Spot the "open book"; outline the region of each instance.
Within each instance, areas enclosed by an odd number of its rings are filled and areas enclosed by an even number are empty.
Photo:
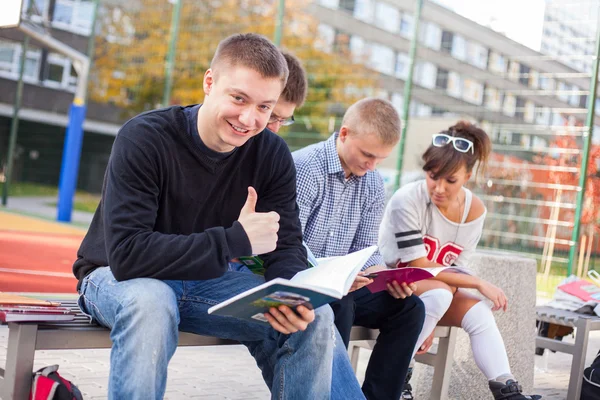
[[[313,309],[341,298],[347,294],[358,273],[378,247],[372,246],[365,249],[351,253],[345,256],[317,259],[317,265],[298,273],[290,280],[277,278],[235,296],[209,309],[208,314],[229,316],[256,321],[267,322],[264,313],[268,312],[269,308],[284,305],[294,308],[300,305]]]
[[[366,287],[373,293],[386,290],[387,290],[387,283],[391,283],[393,281],[400,283],[410,283],[419,281],[424,279],[428,279],[436,276],[442,271],[450,272],[472,274],[469,270],[457,266],[447,267],[421,268],[408,266],[406,267],[378,271],[367,276],[375,280]]]

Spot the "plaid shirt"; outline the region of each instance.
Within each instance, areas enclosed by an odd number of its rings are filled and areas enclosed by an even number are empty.
[[[297,171],[297,198],[305,242],[317,257],[341,256],[377,244],[378,232],[385,205],[385,193],[383,180],[377,171],[370,171],[362,177],[352,175],[347,181],[336,149],[337,131],[328,140],[314,144],[292,153]],[[381,254],[377,250],[368,261],[363,269],[373,265],[384,265]]]

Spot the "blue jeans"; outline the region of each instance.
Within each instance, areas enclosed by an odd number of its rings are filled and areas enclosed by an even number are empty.
[[[203,281],[164,281],[147,278],[141,278],[118,282],[107,266],[95,270],[82,281],[79,304],[81,309],[101,324],[111,329],[112,348],[110,360],[109,399],[161,399],[165,393],[168,363],[176,350],[179,330],[204,335],[236,340],[247,346],[259,366],[274,399],[360,399],[364,398],[350,365],[345,348],[333,324],[333,313],[328,306],[317,309],[315,320],[305,331],[289,335],[280,334],[267,325],[238,319],[206,314],[209,307],[265,282],[262,277],[246,272],[228,271],[221,278]]]

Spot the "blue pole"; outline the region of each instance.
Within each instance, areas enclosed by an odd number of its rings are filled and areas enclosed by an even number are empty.
[[[77,99],[70,105],[69,118],[69,122],[66,131],[62,160],[59,184],[59,194],[57,208],[57,220],[70,223],[73,203],[73,199],[77,183],[78,171],[83,138],[83,123],[85,119],[86,107],[82,100]]]

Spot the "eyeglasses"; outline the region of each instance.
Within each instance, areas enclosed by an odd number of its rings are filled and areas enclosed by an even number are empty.
[[[271,115],[270,119],[269,119],[268,123],[278,123],[283,126],[288,126],[292,125],[295,121],[294,116],[292,116],[288,118],[279,118],[276,116]]]
[[[466,153],[470,150],[472,154],[474,153],[473,146],[473,142],[467,139],[460,137],[451,136],[443,133],[433,134],[432,142],[433,146],[442,147],[452,142],[454,149],[462,153]]]

